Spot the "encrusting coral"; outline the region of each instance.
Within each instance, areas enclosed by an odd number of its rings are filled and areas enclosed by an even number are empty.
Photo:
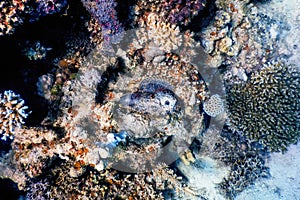
[[[271,63],[258,72],[252,75],[251,79],[243,85],[236,85],[228,90],[227,99],[229,114],[229,120],[232,127],[237,130],[241,131],[243,135],[249,139],[260,143],[270,151],[285,151],[290,144],[294,144],[299,140],[300,132],[300,73],[297,67],[280,62],[275,63]]]

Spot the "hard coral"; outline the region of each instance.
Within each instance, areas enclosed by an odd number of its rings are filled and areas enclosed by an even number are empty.
[[[231,171],[228,177],[223,180],[219,185],[219,186],[221,190],[224,194],[227,197],[231,199],[235,197],[238,193],[242,192],[245,188],[254,182],[257,178],[264,177],[268,176],[268,171],[267,167],[264,166],[264,162],[262,158],[258,155],[250,156],[249,155],[246,157],[242,157],[234,163],[231,167]]]
[[[43,178],[33,179],[30,182],[30,187],[27,194],[27,198],[32,199],[59,199],[63,198],[74,199],[134,199],[147,199],[151,200],[158,199],[164,199],[161,191],[169,189],[165,187],[172,185],[173,183],[180,184],[180,181],[176,179],[177,177],[171,171],[167,171],[166,168],[158,167],[155,171],[148,173],[133,174],[123,173],[119,173],[118,171],[109,169],[99,172],[92,168],[88,168],[78,177],[74,177],[69,173],[72,166],[72,162],[63,162],[59,160],[55,162],[55,166],[52,166],[51,169],[45,171]],[[161,190],[157,188],[157,184],[162,183]]]
[[[163,2],[162,0],[162,9],[165,17],[170,23],[175,24],[183,25],[187,26],[191,19],[198,14],[198,12],[204,8],[206,4],[206,0],[185,0],[187,1],[179,0],[167,0],[169,1],[164,0]]]
[[[10,91],[5,91],[3,97],[0,94],[0,134],[2,135],[1,140],[6,140],[8,136],[11,139],[13,139],[13,135],[16,127],[20,127],[26,122],[22,121],[27,117],[29,113],[25,111],[28,107],[24,105],[24,100],[20,98],[20,95],[15,94],[13,91],[9,90]]]
[[[300,132],[300,73],[298,69],[293,66],[288,65],[278,62],[280,63],[273,63],[254,74],[246,84],[242,85],[236,85],[229,90],[227,97],[230,115],[230,122],[233,128],[242,131],[244,135],[249,139],[260,143],[270,151],[284,151],[291,144],[295,143],[299,140]]]
[[[215,117],[220,114],[224,111],[224,107],[223,102],[221,98],[218,94],[217,94],[210,96],[210,99],[205,102],[204,101],[203,107],[204,111],[210,116]]]
[[[24,10],[26,3],[27,5],[27,0],[14,0],[10,1],[6,0],[0,2],[0,36],[3,35],[12,34],[14,31],[14,27],[22,23],[23,21],[21,17],[20,16]]]
[[[83,4],[95,19],[97,19],[102,29],[102,32],[104,40],[108,42],[114,43],[118,43],[122,38],[122,32],[124,31],[122,26],[120,22],[117,19],[117,14],[115,8],[117,4],[114,0],[99,0],[95,1],[87,0],[80,0]]]
[[[30,17],[29,21],[31,22],[36,21],[41,17],[61,12],[67,5],[68,4],[67,0],[35,0],[31,5],[26,8],[27,12],[28,13]]]
[[[159,1],[153,0],[149,1],[144,0],[139,0],[135,9],[135,13],[138,17],[142,17],[146,16],[149,12],[155,13],[162,17],[163,19],[169,23],[178,25],[182,25],[187,26],[193,17],[197,15],[199,11],[203,9],[206,5],[206,1],[204,0],[188,0],[184,1],[180,0],[171,0],[165,1],[167,0]]]

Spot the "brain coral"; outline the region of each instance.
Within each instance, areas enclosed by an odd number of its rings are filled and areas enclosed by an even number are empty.
[[[236,85],[230,89],[229,89],[227,97],[228,107],[230,114],[229,120],[232,127],[242,132],[249,139],[258,142],[269,151],[285,151],[288,145],[295,143],[299,140],[300,132],[300,72],[296,67],[279,62],[277,63],[273,63],[265,67],[260,71],[252,75],[251,79],[245,85]]]
[[[203,107],[204,111],[210,116],[215,117],[223,112],[224,110],[223,102],[221,98],[218,94],[217,94],[210,96],[210,99],[205,102],[204,101]]]

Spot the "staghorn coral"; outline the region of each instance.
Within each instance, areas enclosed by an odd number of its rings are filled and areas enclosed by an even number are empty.
[[[1,138],[2,140],[6,140],[8,138],[13,139],[13,136],[16,128],[20,128],[25,122],[24,121],[27,117],[30,112],[26,112],[26,109],[28,109],[28,107],[24,105],[24,100],[20,98],[20,95],[15,94],[13,91],[9,90],[8,91],[4,91],[3,97],[1,94],[0,97],[0,128],[2,137]]]
[[[260,143],[270,151],[285,151],[288,146],[295,143],[299,140],[300,132],[300,120],[299,116],[300,108],[300,104],[299,100],[300,94],[300,74],[298,69],[294,66],[288,65],[281,62],[276,63],[271,63],[260,71],[254,74],[246,84],[242,85],[236,85],[232,88],[228,90],[227,101],[230,114],[229,118],[231,126],[235,129],[241,131],[243,135],[249,139]]]

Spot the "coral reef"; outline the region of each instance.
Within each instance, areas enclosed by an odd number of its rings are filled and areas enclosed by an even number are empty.
[[[263,159],[259,156],[255,155],[256,156],[251,156],[243,157],[239,158],[231,167],[232,168],[228,178],[225,178],[219,185],[220,189],[225,193],[225,196],[231,198],[229,199],[234,199],[234,198],[237,194],[241,192],[248,186],[261,177],[268,177],[268,172],[267,167],[265,167]]]
[[[25,194],[27,199],[228,199],[234,199],[253,186],[271,176],[276,178],[272,158],[278,161],[273,151],[284,152],[299,140],[300,82],[299,67],[291,65],[281,59],[296,53],[297,45],[291,46],[293,42],[287,40],[287,32],[295,38],[289,29],[291,25],[282,14],[277,16],[266,8],[269,2],[243,0],[239,1],[171,0],[141,0],[125,2],[113,0],[79,0],[75,1],[59,0],[9,0],[0,3],[0,34],[7,44],[14,44],[12,50],[20,60],[12,77],[25,78],[26,87],[1,79],[0,88],[25,88],[26,98],[32,100],[30,107],[37,101],[46,105],[48,112],[46,118],[30,119],[30,127],[24,126],[24,120],[29,114],[23,100],[12,91],[6,91],[0,98],[0,127],[1,133],[0,148],[0,179],[12,179]],[[29,35],[37,27],[50,33]],[[12,35],[14,28],[22,23],[22,27]],[[214,19],[208,24],[205,15]],[[275,56],[279,61],[271,62]],[[294,48],[289,51],[285,47]]]
[[[21,128],[24,123],[24,118],[25,120],[30,112],[27,112],[28,107],[24,105],[24,100],[20,98],[20,95],[15,94],[13,91],[9,90],[8,91],[4,91],[4,95],[0,95],[0,128],[2,137],[1,138],[2,140],[6,140],[8,138],[13,139],[13,136],[16,128]]]
[[[119,173],[114,170],[107,170],[99,172],[91,168],[87,168],[80,176],[75,176],[70,173],[70,169],[73,165],[69,162],[64,162],[57,160],[55,165],[45,172],[45,178],[38,178],[30,183],[30,188],[27,194],[27,198],[32,199],[44,199],[66,197],[66,198],[87,199],[157,199],[164,199],[163,192],[172,189],[184,192],[184,187],[180,182],[181,179],[174,174],[173,171],[169,170],[163,165],[159,166],[151,172],[146,174],[135,174]]]
[[[295,143],[299,140],[300,132],[299,125],[300,120],[299,116],[300,106],[299,98],[300,96],[300,74],[298,68],[281,62],[270,63],[270,64],[252,76],[250,80],[245,85],[236,85],[232,88],[228,90],[227,99],[228,108],[230,113],[229,119],[232,126],[234,128],[241,131],[249,139],[260,143],[270,151],[285,151],[288,146]]]
[[[125,158],[124,162],[134,164],[139,157],[138,166],[134,166],[132,170],[145,170],[142,166],[146,166],[148,162],[153,163],[154,167],[157,161],[155,157],[161,156],[163,146],[168,137],[172,136],[174,141],[172,148],[179,145],[183,149],[192,139],[205,129],[203,122],[203,114],[199,109],[199,105],[206,97],[207,90],[204,82],[197,71],[196,67],[180,60],[177,54],[160,54],[160,63],[147,62],[139,64],[129,57],[126,62],[129,63],[130,68],[125,67],[120,60],[113,58],[109,59],[93,55],[94,66],[89,62],[88,67],[81,67],[78,78],[61,89],[70,99],[75,116],[69,112],[62,111],[65,115],[57,121],[58,126],[65,126],[71,137],[71,141],[84,148],[88,148],[88,153],[83,158],[85,163],[94,165],[98,169],[103,169],[104,165],[108,165],[107,160],[113,158],[121,161]],[[113,156],[111,146],[116,146],[110,142],[111,133],[122,133],[123,130],[129,138],[127,139],[131,145],[122,146],[120,150]],[[106,76],[111,69],[106,63],[111,63],[115,70],[120,71],[114,81],[108,83],[104,82],[112,78]],[[148,140],[142,145],[137,145],[132,140],[143,139]],[[101,99],[97,99],[99,86],[105,92],[101,95]],[[182,73],[185,68],[187,73]],[[173,73],[172,77],[167,74]],[[78,88],[76,90],[72,89],[74,87]],[[97,159],[95,155],[100,155]],[[71,109],[67,107],[66,110]]]
[[[257,142],[252,142],[243,136],[239,132],[231,130],[229,126],[225,125],[221,133],[221,134],[214,133],[203,137],[200,149],[197,155],[204,158],[205,156],[214,160],[219,164],[219,168],[226,166],[227,170],[226,175],[223,175],[219,181],[213,186],[218,189],[218,193],[222,193],[226,199],[233,199],[245,189],[250,187],[254,183],[262,178],[266,178],[270,177],[269,170],[266,163],[267,161],[268,155]]]
[[[38,42],[31,43],[29,42],[25,45],[24,46],[23,52],[26,57],[30,60],[40,60],[45,58],[47,54],[48,51],[52,50],[52,48],[46,47],[41,44],[40,41],[36,41]]]
[[[5,0],[0,2],[0,36],[7,35],[14,33],[16,27],[21,24],[25,22],[32,22],[37,21],[41,17],[52,14],[60,12],[67,6],[67,0],[39,0],[35,1],[23,0]]]
[[[276,19],[259,10],[257,6],[247,1],[217,1],[216,4],[219,9],[216,13],[215,19],[211,23],[200,35],[202,44],[207,53],[209,53],[212,57],[212,66],[217,67],[226,66],[226,71],[223,76],[226,84],[241,83],[247,81],[249,74],[259,69],[275,55],[279,57],[278,47],[280,39],[288,29],[285,18],[280,18]]]
[[[14,29],[17,25],[22,24],[23,21],[21,15],[20,17],[21,14],[24,10],[27,3],[27,0],[17,0],[9,1],[5,0],[0,2],[0,36],[4,35],[11,34],[14,32]]]
[[[67,0],[37,0],[35,1],[26,8],[26,13],[30,16],[29,21],[32,22],[36,21],[41,17],[61,12],[67,5]]]
[[[298,187],[300,180],[296,178],[300,171],[300,162],[299,158],[300,148],[299,142],[297,145],[293,145],[289,146],[287,151],[285,154],[279,153],[275,153],[271,154],[266,163],[266,165],[269,169],[270,178],[261,180],[256,182],[250,187],[245,190],[238,195],[235,199],[238,200],[250,199],[254,197],[257,199],[297,199],[299,196],[299,192],[300,188]]]
[[[94,17],[98,22],[100,25],[102,30],[102,34],[105,42],[113,43],[118,43],[122,38],[122,33],[124,30],[122,26],[118,20],[117,21],[117,16],[115,8],[117,3],[113,0],[100,0],[94,1],[86,0],[82,0],[83,5],[87,8],[87,9]]]
[[[148,1],[144,0],[139,0],[135,8],[135,15],[138,17],[142,17],[146,16],[150,13],[156,13],[160,15],[162,17],[163,21],[166,21],[172,24],[181,25],[187,26],[193,17],[197,15],[199,11],[200,11],[204,8],[206,4],[206,0],[188,0],[184,1],[180,0],[176,0],[166,1],[167,0],[159,1],[152,0]]]

